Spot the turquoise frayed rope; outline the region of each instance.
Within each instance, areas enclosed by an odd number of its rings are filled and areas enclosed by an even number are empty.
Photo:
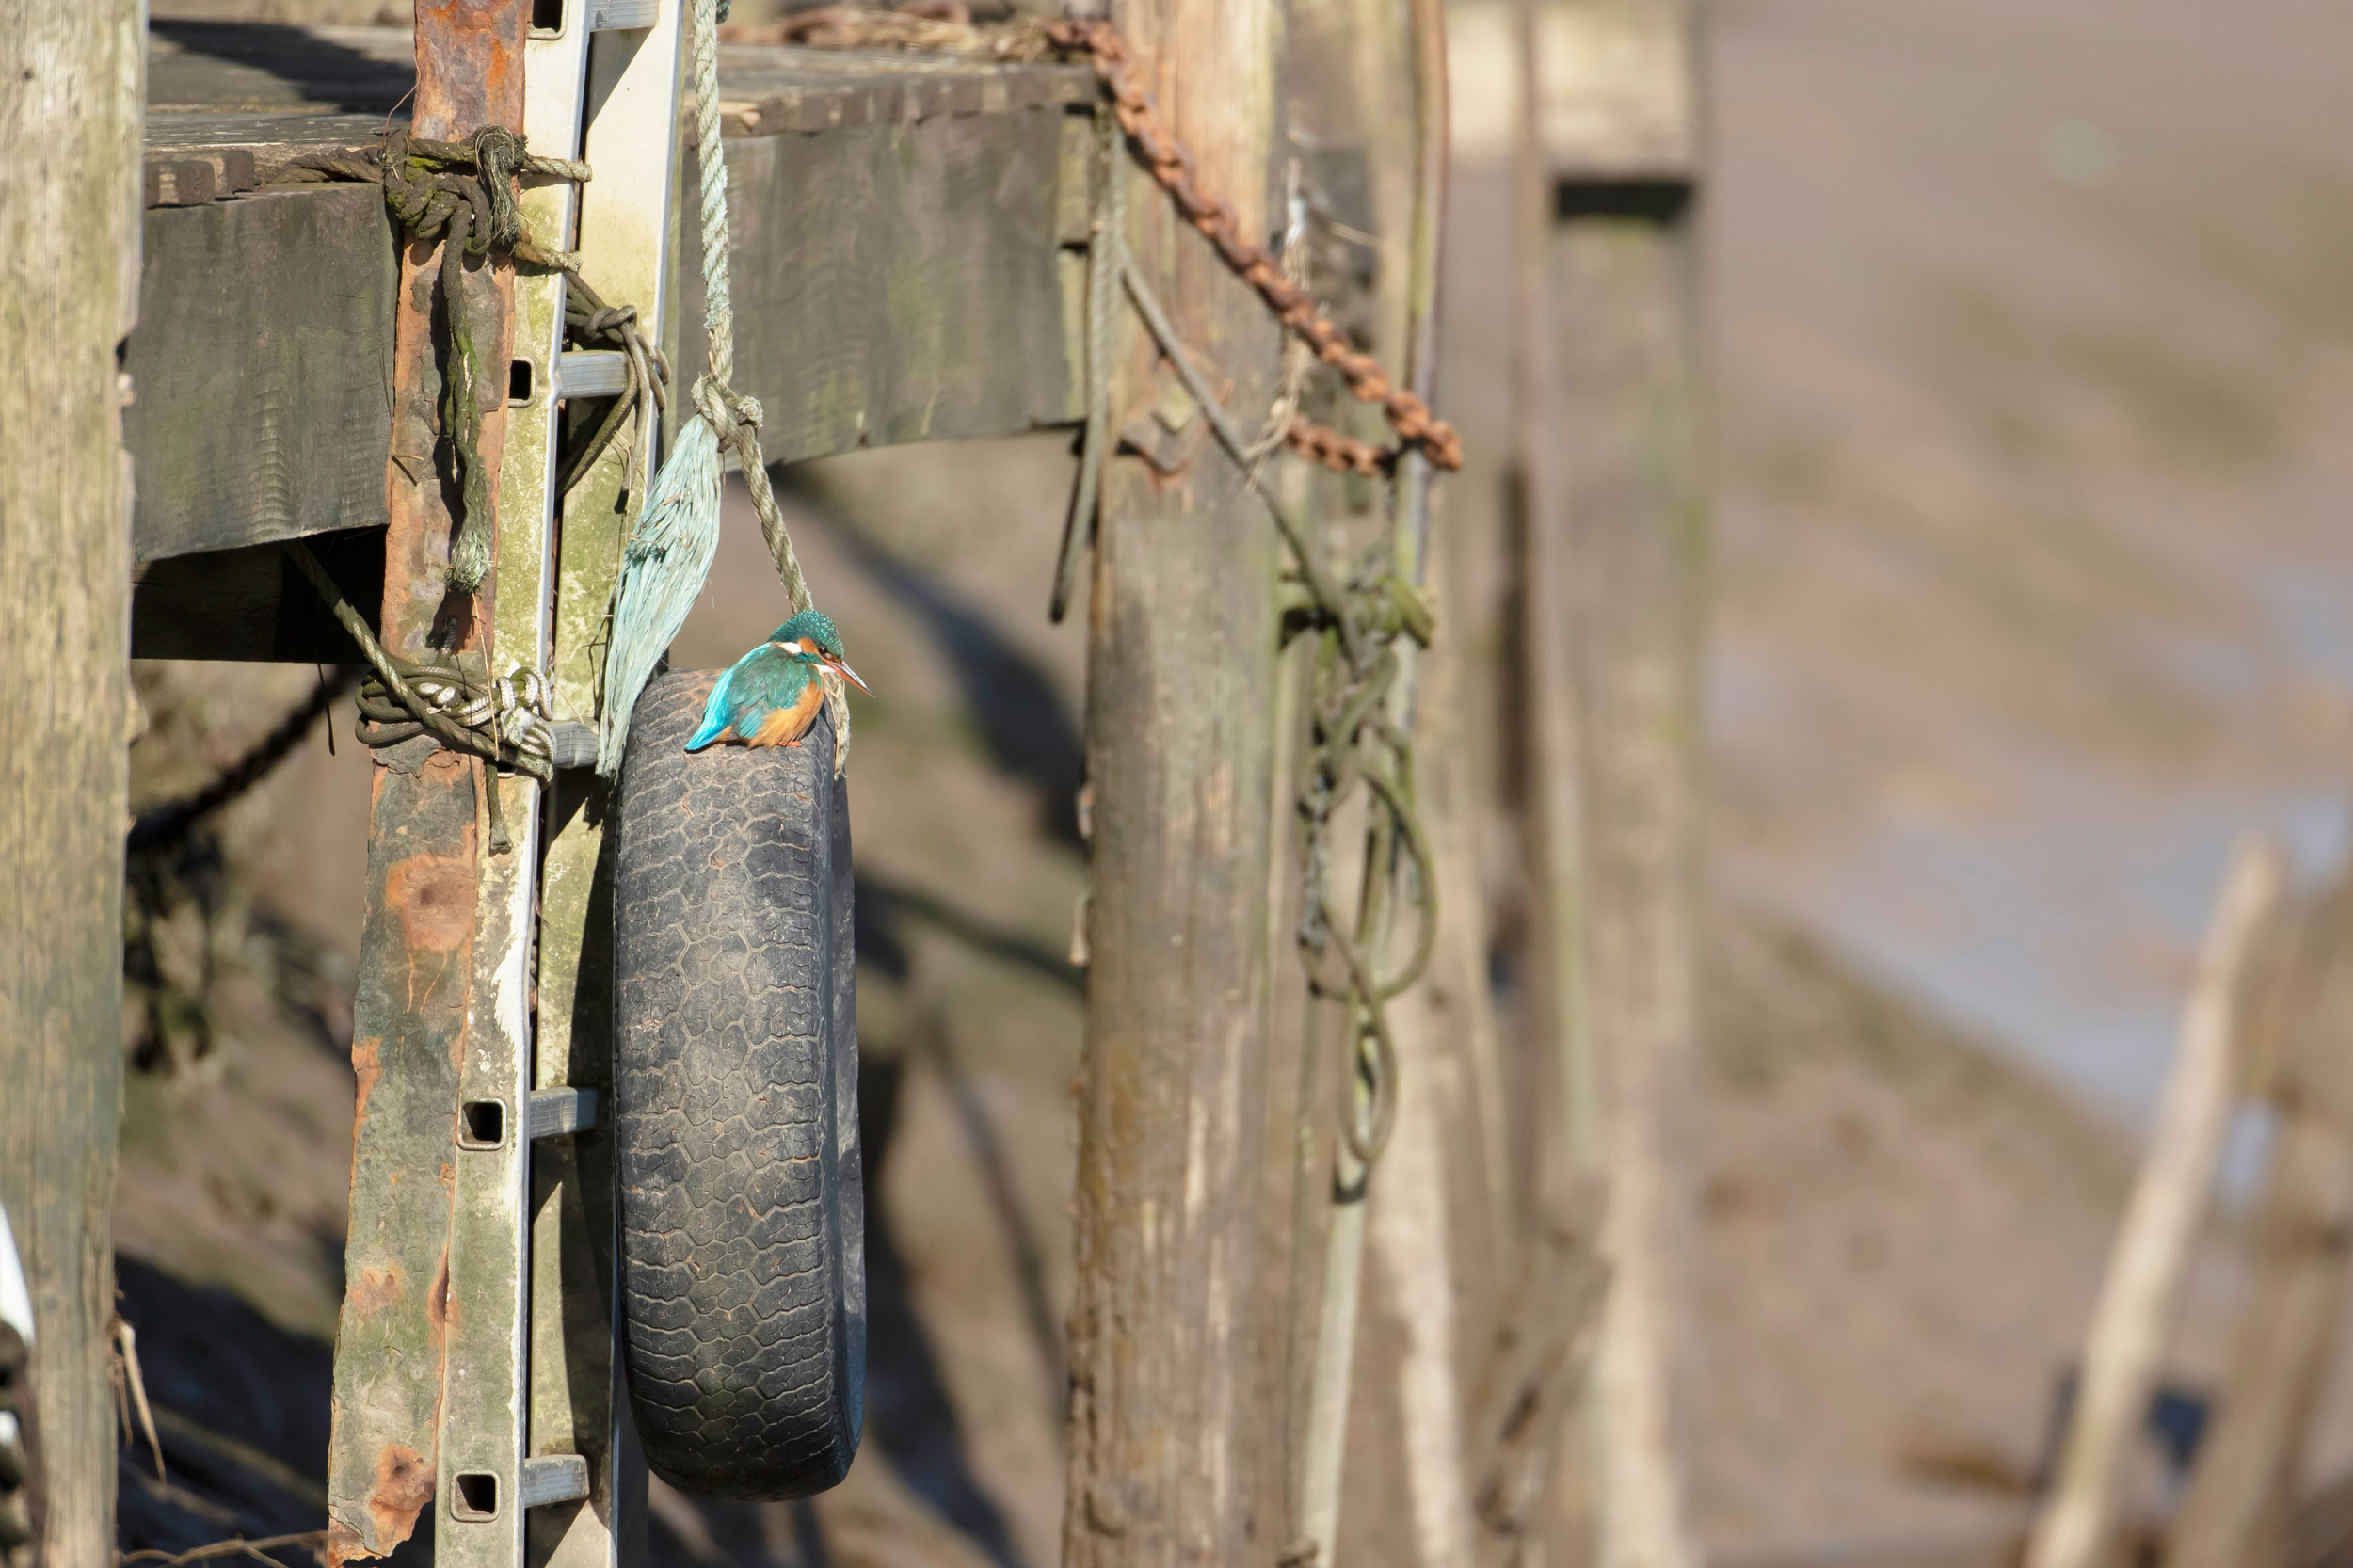
[[[692,48],[696,104],[707,370],[692,388],[693,411],[678,434],[627,546],[616,590],[605,676],[598,772],[614,777],[621,767],[633,704],[685,620],[709,574],[716,552],[723,489],[722,452],[733,450],[794,614],[814,606],[766,473],[758,433],[762,415],[759,402],[733,390],[734,347],[724,149],[720,135],[716,0],[694,0]],[[834,735],[836,775],[845,767],[850,744],[848,707],[840,678],[827,670],[823,677]]]

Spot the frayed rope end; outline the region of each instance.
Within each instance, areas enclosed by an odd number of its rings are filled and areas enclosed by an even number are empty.
[[[723,488],[718,437],[709,421],[697,412],[683,424],[655,480],[640,520],[627,546],[616,592],[605,675],[598,773],[610,779],[620,772],[633,704],[687,617],[707,579],[716,551]]]

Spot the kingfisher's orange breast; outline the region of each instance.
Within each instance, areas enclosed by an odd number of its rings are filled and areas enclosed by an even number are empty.
[[[776,747],[797,741],[809,730],[822,708],[824,695],[822,682],[812,676],[800,695],[790,706],[770,711],[744,744],[751,746]]]

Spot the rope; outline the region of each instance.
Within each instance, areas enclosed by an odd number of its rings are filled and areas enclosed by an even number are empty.
[[[313,693],[297,704],[239,760],[206,786],[193,793],[140,813],[126,835],[125,852],[135,854],[165,849],[183,840],[199,821],[243,796],[284,760],[337,699],[359,682],[359,671],[340,668],[331,679],[322,680]]]
[[[760,443],[760,404],[730,385],[735,353],[724,149],[721,141],[716,0],[694,0],[692,56],[696,90],[707,369],[691,390],[694,412],[681,428],[627,546],[616,589],[607,661],[598,769],[610,777],[620,768],[635,700],[688,615],[715,557],[722,497],[721,451],[732,450],[794,614],[814,603],[770,483]],[[827,669],[821,673],[835,737],[835,775],[845,769],[850,747],[850,713],[841,679]]]
[[[463,283],[464,256],[502,255],[567,276],[567,322],[627,353],[631,378],[584,455],[570,466],[562,488],[566,493],[611,441],[632,408],[641,418],[632,473],[632,489],[642,477],[642,454],[650,446],[668,369],[658,350],[644,343],[633,307],[608,307],[583,277],[577,254],[541,246],[526,231],[515,185],[520,174],[588,182],[592,171],[586,163],[532,155],[520,135],[492,124],[456,143],[434,141],[396,128],[374,147],[321,151],[294,158],[280,177],[280,182],[364,181],[381,185],[391,216],[417,241],[444,240],[440,267],[440,295],[451,339],[445,368],[442,427],[456,453],[461,497],[458,527],[452,543],[447,581],[456,591],[476,594],[488,572],[492,552],[494,477],[480,455],[482,361]]]
[[[554,776],[548,684],[537,669],[520,665],[506,677],[490,680],[456,664],[403,660],[385,651],[370,626],[300,539],[287,545],[296,563],[362,652],[375,673],[359,687],[357,738],[364,744],[380,749],[427,734],[451,750],[477,757],[486,763],[484,785],[493,854],[506,854],[513,849],[491,768],[503,768],[548,783]]]
[[[1049,619],[1058,625],[1064,617],[1072,590],[1079,547],[1096,529],[1102,462],[1110,442],[1109,408],[1119,264],[1125,231],[1125,168],[1119,156],[1121,132],[1112,114],[1097,110],[1096,120],[1101,187],[1089,248],[1085,364],[1087,407],[1081,438],[1080,472],[1062,539],[1049,607]]]
[[[1306,779],[1296,803],[1302,829],[1302,913],[1298,936],[1311,990],[1348,1004],[1354,1026],[1355,1067],[1368,1091],[1342,1120],[1341,1133],[1352,1152],[1368,1169],[1377,1161],[1393,1129],[1396,1105],[1396,1049],[1385,1006],[1424,973],[1434,951],[1437,913],[1431,851],[1411,797],[1412,743],[1387,717],[1385,698],[1400,671],[1395,644],[1401,635],[1427,645],[1431,615],[1417,590],[1390,570],[1336,584],[1311,550],[1298,520],[1280,503],[1258,471],[1252,446],[1197,365],[1142,273],[1123,253],[1116,265],[1127,292],[1151,334],[1209,421],[1212,432],[1267,508],[1311,602],[1310,624],[1330,632],[1337,654],[1319,666]],[[1362,911],[1353,935],[1335,915],[1329,883],[1332,823],[1360,784],[1415,868],[1406,885],[1417,918],[1416,945],[1394,975],[1379,977],[1365,955],[1372,932],[1371,908]]]

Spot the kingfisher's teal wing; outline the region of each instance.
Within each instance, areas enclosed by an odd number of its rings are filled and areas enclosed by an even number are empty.
[[[707,701],[704,718],[685,749],[695,752],[728,736],[747,743],[774,729],[778,715],[801,708],[816,678],[810,665],[765,643],[744,657],[719,679]]]
[[[696,752],[711,744],[727,732],[732,721],[730,693],[735,668],[731,667],[719,677],[707,699],[705,712],[695,733],[686,744],[684,750]]]

